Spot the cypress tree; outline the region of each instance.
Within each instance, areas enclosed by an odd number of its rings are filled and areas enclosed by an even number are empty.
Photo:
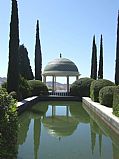
[[[95,43],[95,34],[93,37],[92,53],[91,66],[91,76],[90,77],[94,79],[97,79],[97,47]]]
[[[37,19],[36,32],[36,37],[35,52],[35,79],[37,80],[41,80],[42,82],[42,62],[41,47],[40,43],[39,30],[39,22]]]
[[[100,52],[99,65],[98,75],[98,79],[103,79],[103,41],[102,36],[101,34],[100,45]]]
[[[25,49],[24,45],[20,45],[19,50],[19,72],[21,76],[28,80],[32,80],[34,78],[32,70],[30,65],[30,61],[28,56],[28,52],[26,48]]]
[[[119,85],[119,10],[118,12],[118,16],[117,29],[117,37],[116,50],[116,60],[115,73],[115,84],[118,85]]]
[[[8,66],[7,83],[7,90],[8,92],[15,91],[17,92],[15,93],[18,93],[19,83],[19,68],[18,55],[19,39],[19,26],[18,13],[17,2],[16,0],[12,0],[12,10],[11,15],[10,32],[9,49],[9,61]]]

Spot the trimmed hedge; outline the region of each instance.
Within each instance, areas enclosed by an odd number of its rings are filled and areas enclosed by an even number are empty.
[[[46,85],[42,82],[39,80],[29,80],[28,83],[31,89],[31,95],[34,96],[44,95],[48,95],[48,89]]]
[[[101,89],[102,88],[106,86],[114,86],[114,83],[108,80],[104,79],[98,79],[100,80],[96,80],[91,83],[90,92],[90,96],[93,101],[98,102],[99,102],[99,92]]]
[[[20,77],[19,88],[19,99],[21,100],[27,98],[31,96],[31,88],[28,82],[24,77]]]
[[[113,101],[113,114],[119,117],[119,86],[117,87],[116,88],[114,92]]]
[[[19,87],[19,92],[18,96],[17,94],[14,93],[16,92],[10,92],[10,96],[11,94],[13,98],[20,100],[27,98],[31,96],[47,95],[48,95],[48,89],[46,85],[42,82],[39,80],[29,80],[29,81],[25,79],[21,76],[20,78]],[[2,88],[3,88],[5,89],[7,85],[7,83],[6,81],[3,85],[2,83]]]
[[[82,98],[83,96],[88,97],[90,96],[90,87],[91,83],[94,79],[86,77],[85,78],[81,78],[73,83],[70,88],[70,94],[74,96],[78,96],[78,97]]]
[[[116,88],[116,86],[105,86],[107,87],[103,87],[99,92],[99,100],[100,104],[110,107],[114,106],[113,105],[113,95]]]

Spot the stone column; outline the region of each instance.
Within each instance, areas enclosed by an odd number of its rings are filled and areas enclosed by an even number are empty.
[[[54,89],[56,92],[56,75],[55,78],[55,84]]]
[[[67,76],[67,93],[69,93],[69,76]]]
[[[79,78],[79,76],[76,76],[76,80],[80,79]]]
[[[52,78],[52,92],[54,92],[54,75]]]
[[[46,84],[46,76],[44,74],[43,79],[44,84]]]
[[[56,107],[54,106],[52,106],[52,116],[53,118],[56,114]]]
[[[69,109],[67,105],[66,107],[66,115],[68,118],[69,114]]]

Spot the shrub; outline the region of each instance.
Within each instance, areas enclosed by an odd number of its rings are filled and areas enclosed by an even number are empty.
[[[8,121],[9,119],[9,115],[14,112],[16,112],[16,100],[12,98],[12,96],[11,95],[7,93],[6,89],[2,88],[0,88],[0,110],[5,110],[4,111],[7,116]],[[0,117],[2,118],[1,114]],[[1,113],[3,111],[0,112]]]
[[[116,88],[116,86],[105,86],[107,87],[103,87],[99,92],[99,100],[100,104],[110,107],[112,107],[113,103],[113,97],[114,91]]]
[[[31,95],[33,96],[46,95],[48,94],[48,89],[46,85],[42,82],[39,80],[29,80],[28,83],[31,88]]]
[[[16,148],[17,148],[16,144],[17,140],[17,117],[16,104],[16,100],[12,98],[12,96],[7,93],[5,89],[0,88],[0,154],[1,158],[13,158],[14,154],[18,153]],[[10,144],[7,144],[8,143]]]
[[[10,92],[9,95],[10,95],[15,99],[17,99],[17,93],[14,91]]]
[[[80,97],[80,98],[84,96],[87,97],[91,96],[90,95],[90,87],[91,83],[94,79],[86,77],[85,78],[81,78],[73,83],[70,88],[70,91],[71,95]]]
[[[19,89],[19,94],[15,94],[17,93],[14,91],[10,92],[10,95],[15,99],[21,100],[26,98],[30,96],[31,96],[31,88],[29,84],[28,83],[28,82],[24,77],[20,76]],[[7,82],[5,82],[1,85],[3,87],[1,88],[7,89]]]
[[[114,86],[114,83],[108,80],[104,79],[98,79],[100,80],[96,80],[91,83],[90,92],[90,96],[93,101],[98,102],[99,102],[99,92],[101,89],[102,88],[106,86]]]
[[[23,99],[27,98],[27,97],[31,96],[31,88],[28,82],[24,77],[20,77],[19,91],[19,94],[20,98],[19,96],[20,100]]]
[[[1,87],[6,89],[7,91],[7,81],[5,81],[5,82],[1,84]]]
[[[114,92],[113,101],[113,114],[114,114],[119,117],[119,86],[117,87],[116,88]]]

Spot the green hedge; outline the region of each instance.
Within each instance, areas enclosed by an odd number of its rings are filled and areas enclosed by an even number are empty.
[[[106,86],[114,86],[114,83],[108,80],[104,79],[98,79],[100,80],[96,80],[91,83],[90,92],[90,96],[93,101],[98,102],[99,102],[99,92],[101,89],[102,88]]]
[[[114,114],[119,117],[119,86],[117,87],[116,88],[114,92],[113,101],[113,114]]]
[[[19,93],[18,97],[19,95],[19,100],[21,100],[27,98],[31,96],[31,88],[28,81],[23,77],[20,77],[19,89]]]
[[[33,96],[46,95],[48,94],[48,89],[46,85],[42,82],[39,80],[29,80],[28,83],[31,89],[31,95]]]
[[[105,86],[107,87],[103,87],[99,92],[99,100],[100,104],[110,107],[114,106],[113,105],[113,95],[116,88],[116,86]]]
[[[83,96],[88,97],[90,96],[90,88],[91,82],[95,79],[93,79],[86,77],[85,78],[81,78],[73,83],[70,88],[70,94],[74,96],[78,96],[78,97],[82,98]]]
[[[13,91],[14,92],[10,92],[10,95],[14,98],[20,100],[27,98],[31,96],[47,95],[48,95],[48,89],[46,85],[42,82],[39,80],[29,80],[29,81],[25,79],[22,77],[20,77],[19,88],[19,94],[17,94]],[[6,82],[2,84],[2,88],[6,89],[7,85],[7,82]]]

